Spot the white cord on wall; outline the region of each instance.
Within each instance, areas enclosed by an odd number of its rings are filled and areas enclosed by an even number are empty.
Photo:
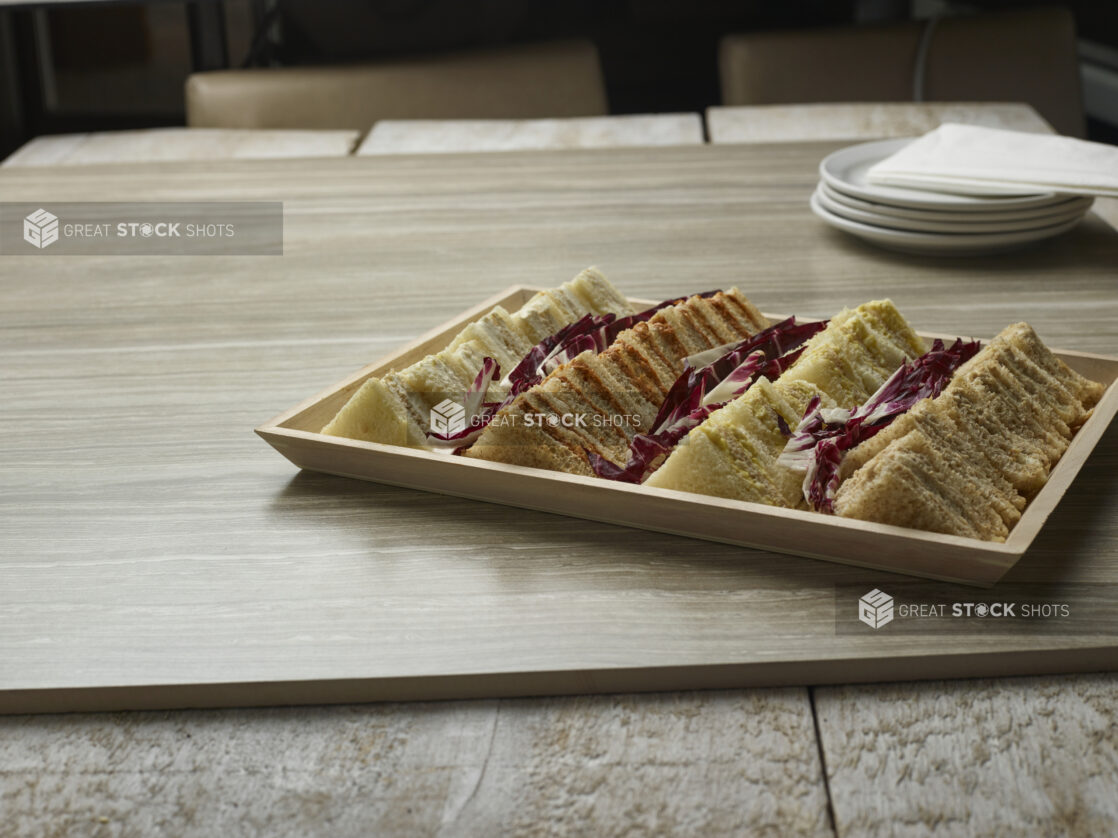
[[[928,19],[923,29],[917,51],[913,75],[913,102],[925,102],[926,69],[933,35],[939,20],[939,16],[934,16]]]

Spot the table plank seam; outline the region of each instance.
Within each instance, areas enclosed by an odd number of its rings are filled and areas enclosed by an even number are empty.
[[[835,808],[830,785],[825,751],[815,699],[815,687],[807,686],[806,690],[812,721],[816,748],[820,766],[821,781],[826,798],[826,809],[828,821],[832,834],[839,838]]]

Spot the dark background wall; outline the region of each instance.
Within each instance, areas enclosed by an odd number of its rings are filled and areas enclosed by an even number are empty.
[[[612,113],[700,111],[721,101],[717,72],[717,43],[723,35],[734,32],[873,23],[926,17],[932,14],[1015,8],[1042,4],[1010,0],[738,0],[227,0],[223,3],[118,2],[0,13],[0,153],[6,154],[33,135],[183,123],[182,84],[191,70],[216,66],[296,65],[351,61],[571,37],[588,37],[598,45]],[[1114,54],[1118,74],[1118,0],[1069,0],[1045,5],[1062,5],[1074,11],[1080,36]],[[1092,138],[1116,141],[1118,127],[1093,119],[1088,123]],[[197,47],[216,34],[221,40],[220,58]]]

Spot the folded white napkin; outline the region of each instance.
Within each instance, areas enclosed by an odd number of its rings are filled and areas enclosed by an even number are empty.
[[[951,123],[945,123],[869,169],[866,176],[869,183],[900,186],[969,195],[1001,195],[1055,192],[1060,193],[1118,197],[1118,147],[1060,136],[1020,132]]]

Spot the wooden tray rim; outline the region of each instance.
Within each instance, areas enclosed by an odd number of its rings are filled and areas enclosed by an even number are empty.
[[[1115,376],[1091,416],[1078,431],[1041,491],[1034,497],[1005,542],[993,542],[816,513],[693,493],[610,481],[535,468],[462,458],[453,458],[427,450],[330,436],[283,425],[349,386],[379,372],[388,371],[396,361],[426,347],[428,343],[466,325],[495,306],[522,301],[541,289],[521,284],[510,286],[405,344],[401,348],[374,361],[257,427],[255,432],[279,450],[276,443],[281,440],[313,442],[341,449],[357,449],[389,456],[441,462],[450,468],[509,473],[571,487],[606,487],[617,492],[719,509],[835,528],[871,536],[888,535],[918,543],[948,545],[997,557],[1003,574],[1026,552],[1118,411],[1118,357],[1051,348],[1056,356],[1078,358],[1115,366]],[[858,562],[799,551],[799,555],[857,567]],[[952,340],[967,336],[917,332],[922,338]],[[890,572],[905,573],[870,562],[859,566]],[[764,312],[765,316],[776,321],[790,315]],[[628,298],[636,305],[655,304],[651,300]],[[480,494],[467,496],[489,502],[503,503]],[[365,474],[348,474],[352,478],[376,481]],[[957,581],[986,587],[995,583]],[[989,559],[976,554],[975,561],[990,564]],[[430,487],[416,485],[419,490],[438,491]],[[797,317],[806,322],[822,318]],[[775,549],[757,543],[756,549]],[[704,536],[684,533],[697,539]]]

